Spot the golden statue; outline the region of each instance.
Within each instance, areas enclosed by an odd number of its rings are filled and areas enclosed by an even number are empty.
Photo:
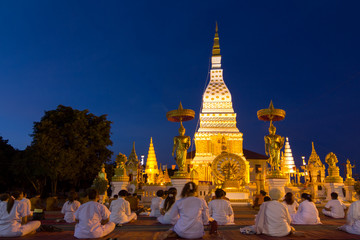
[[[269,134],[264,137],[265,145],[265,152],[268,157],[269,155],[269,160],[268,160],[271,166],[271,170],[274,171],[279,171],[280,169],[281,162],[280,155],[280,151],[282,148],[284,144],[284,137],[274,134],[276,133],[276,129],[274,125],[270,121]]]
[[[98,177],[107,181],[108,181],[106,172],[105,171],[105,164],[103,163],[101,167],[101,169],[99,173],[98,172]]]
[[[180,171],[181,172],[185,171],[186,157],[187,153],[187,149],[190,147],[191,143],[191,139],[189,136],[185,136],[185,129],[181,122],[181,125],[179,129],[179,136],[174,137],[174,143],[172,151],[172,156],[174,156],[174,153],[176,149],[176,154],[175,159]]]
[[[284,137],[274,134],[276,133],[276,129],[272,122],[275,121],[280,121],[284,119],[286,114],[284,110],[280,109],[275,109],[271,100],[269,107],[266,109],[262,109],[257,112],[258,119],[264,121],[270,121],[269,134],[264,137],[265,145],[265,154],[270,157],[268,161],[271,167],[269,177],[272,178],[284,178],[285,176],[280,168],[281,164],[280,151],[284,144]]]
[[[122,177],[127,177],[126,168],[125,163],[127,162],[127,158],[125,154],[119,153],[119,154],[116,158],[115,163],[116,161],[115,176]]]
[[[338,163],[338,160],[335,154],[331,152],[325,156],[325,162],[329,165],[328,168],[328,175],[325,179],[325,182],[328,183],[343,183],[343,180],[341,176],[340,177],[340,172],[339,167],[336,166],[336,163]]]
[[[346,170],[346,178],[352,178],[352,168],[356,167],[354,166],[356,165],[351,165],[350,161],[351,160],[347,159]]]
[[[335,154],[331,152],[332,153],[329,153],[326,157],[325,162],[328,163],[329,167],[336,167],[336,163],[338,163],[338,160]]]
[[[188,121],[193,119],[195,115],[194,111],[190,109],[183,109],[181,102],[180,103],[178,109],[170,111],[166,114],[168,120],[172,122],[180,122],[179,136],[174,137],[174,143],[172,153],[173,157],[176,149],[176,154],[175,159],[179,169],[174,176],[177,178],[190,178],[189,174],[186,169],[186,160],[187,150],[191,144],[191,139],[189,136],[185,136],[185,129],[182,123],[184,121]]]

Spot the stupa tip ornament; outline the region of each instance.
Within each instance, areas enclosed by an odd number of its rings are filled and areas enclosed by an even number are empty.
[[[272,100],[271,101],[269,107],[266,109],[262,109],[257,112],[258,119],[264,121],[280,121],[284,119],[286,115],[286,113],[284,110],[280,109],[276,109],[274,108]]]

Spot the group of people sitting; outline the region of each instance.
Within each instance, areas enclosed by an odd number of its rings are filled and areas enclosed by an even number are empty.
[[[177,192],[176,188],[169,188],[166,194],[161,190],[157,192],[157,197],[152,200],[150,217],[156,217],[160,223],[173,225],[169,230],[161,235],[158,239],[164,239],[170,236],[178,236],[184,238],[201,238],[204,234],[204,225],[219,225],[234,224],[234,212],[222,189],[216,189],[214,198],[208,203],[203,199],[197,197],[197,185],[193,182],[187,182],[180,193],[181,199],[176,199]],[[130,203],[125,199],[130,196],[126,190],[120,190],[118,199],[112,199],[109,208],[99,202],[98,192],[94,189],[90,189],[88,193],[89,201],[83,204],[76,200],[77,196],[76,192],[71,192],[61,211],[64,215],[64,220],[68,223],[76,222],[74,234],[75,238],[98,238],[106,236],[114,230],[116,225],[128,223],[137,219],[137,214],[131,211]],[[302,200],[300,204],[295,201],[292,193],[287,193],[284,198],[282,192],[275,188],[270,190],[269,196],[265,196],[255,219],[255,225],[239,229],[243,233],[264,234],[280,238],[296,231],[290,224],[321,224],[318,211],[309,194],[304,193],[300,196]],[[41,225],[40,221],[28,221],[32,214],[30,201],[26,199],[22,191],[16,191],[11,194],[2,194],[0,198],[0,237],[19,237],[35,232]],[[338,229],[354,234],[360,235],[360,200],[351,204],[347,214],[347,224]],[[336,218],[344,218],[346,206],[338,199],[337,193],[331,193],[332,199],[325,206],[323,210],[324,215]],[[360,192],[356,195],[359,199]]]
[[[318,211],[315,205],[312,201],[310,194],[304,193],[301,196],[301,203],[299,204],[295,201],[292,193],[288,192],[281,203],[282,195],[280,189],[272,189],[269,193],[270,197],[265,200],[266,192],[262,193],[264,200],[260,199],[259,202],[262,202],[258,213],[255,219],[255,225],[239,229],[243,234],[264,234],[277,237],[282,237],[295,232],[295,229],[289,224],[298,225],[308,225],[321,224]],[[337,229],[360,235],[360,201],[356,201],[351,204],[347,214],[347,223]],[[331,195],[331,200],[327,202],[327,203],[322,211],[324,215],[334,218],[344,218],[346,206],[338,199],[338,194],[334,191]],[[357,195],[358,200],[360,196],[360,191]]]

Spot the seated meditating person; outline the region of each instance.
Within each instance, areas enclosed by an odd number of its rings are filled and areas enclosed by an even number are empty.
[[[25,193],[23,193],[23,199],[20,201],[24,202],[27,208],[27,215],[30,216],[32,215],[31,208],[31,203],[29,199],[27,198],[27,194]]]
[[[339,200],[338,199],[338,195],[336,192],[332,192],[331,195],[332,200],[328,201],[325,207],[322,211],[324,215],[335,218],[344,218],[345,216],[345,212],[346,206]]]
[[[96,189],[89,189],[88,195],[89,201],[81,205],[77,211],[75,212],[75,216],[77,224],[75,226],[74,236],[77,238],[100,238],[106,236],[114,230],[115,226],[114,222],[109,222],[110,211],[103,205],[97,202],[99,199],[99,195]]]
[[[61,213],[64,214],[64,221],[68,223],[72,223],[75,222],[75,213],[80,206],[81,205],[79,201],[75,200],[77,199],[77,193],[75,192],[70,192],[68,197],[68,201],[65,202],[62,208]]]
[[[34,197],[30,198],[31,211],[34,211],[34,209],[43,209],[42,201],[40,197],[40,193],[37,193]]]
[[[160,213],[163,214],[156,219],[162,224],[171,224],[171,222],[170,213],[174,203],[175,203],[176,199],[177,192],[176,188],[173,188],[173,187],[168,190],[168,194],[167,198],[163,201],[162,202],[160,208]]]
[[[120,196],[117,200],[113,200],[110,206],[109,210],[111,211],[110,220],[112,222],[118,225],[124,224],[137,219],[137,217],[136,213],[132,212],[131,211],[130,204],[125,198],[128,194],[129,193],[125,190],[121,190],[118,195]]]
[[[193,182],[189,182],[185,184],[182,190],[181,195],[182,198],[176,201],[172,208],[170,212],[171,223],[174,224],[174,227],[165,233],[163,237],[176,234],[182,238],[193,239],[199,238],[203,237],[204,233],[204,225],[209,224],[209,213],[207,205],[205,201],[197,197],[197,185]]]
[[[260,190],[260,194],[257,194],[254,198],[253,202],[253,206],[251,207],[256,208],[260,207],[260,206],[264,201],[264,197],[265,197],[267,193],[263,190]]]
[[[46,211],[57,211],[59,210],[58,205],[58,197],[56,196],[51,196],[46,199]]]
[[[32,221],[28,222],[28,212],[26,204],[20,200],[23,198],[23,194],[18,191],[12,192],[12,196],[8,195],[4,195],[0,204],[0,237],[17,237],[24,236],[31,233],[35,233],[40,226],[41,225],[40,221]]]
[[[115,200],[119,199],[118,198],[118,195],[116,194],[111,198],[109,200],[109,206],[110,206],[112,201]]]
[[[156,194],[158,196],[154,198],[153,198],[151,202],[151,211],[149,216],[152,217],[157,217],[161,216],[160,209],[160,205],[163,200],[164,191],[162,190],[158,190]]]
[[[265,196],[263,202],[271,201],[272,200],[269,196]]]
[[[321,224],[318,211],[314,203],[313,203],[310,195],[304,192],[301,196],[302,201],[299,205],[299,207],[297,213],[292,215],[291,214],[292,224],[306,224],[310,225],[317,224]]]
[[[234,224],[234,213],[232,208],[230,202],[224,199],[223,200],[224,195],[224,191],[221,189],[217,189],[215,192],[215,196],[216,198],[210,202],[209,201],[208,207],[209,205],[209,211],[210,217],[214,219],[217,223],[219,225]]]
[[[287,192],[289,193],[286,193],[283,203],[287,208],[290,214],[291,216],[291,214],[295,214],[297,211],[299,205],[294,199],[294,197],[292,193],[291,192]]]
[[[283,196],[282,192],[276,188],[272,188],[269,193],[271,201],[267,201],[262,203],[259,211],[255,221],[255,232],[258,234],[263,234],[276,237],[282,237],[287,235],[294,230],[290,225],[291,221],[290,215],[286,206],[279,202],[279,201]]]
[[[357,191],[356,194],[357,201],[353,202],[350,206],[348,210],[346,220],[346,224],[338,228],[340,230],[347,232],[351,234],[355,234],[360,235],[360,191]]]

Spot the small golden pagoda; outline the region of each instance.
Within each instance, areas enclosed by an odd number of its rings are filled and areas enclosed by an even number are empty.
[[[165,184],[170,183],[171,183],[171,180],[168,173],[168,169],[166,168],[165,167],[164,178],[164,182]]]
[[[319,184],[324,183],[325,175],[325,165],[321,162],[320,158],[316,152],[315,149],[313,141],[312,143],[312,151],[308,161],[307,171],[308,173],[309,183],[315,184],[313,183],[315,183]]]
[[[156,184],[157,182],[156,178],[159,173],[159,171],[156,157],[154,148],[153,143],[152,137],[151,136],[150,143],[147,159],[146,162],[145,174],[147,174],[147,183],[152,184]]]

